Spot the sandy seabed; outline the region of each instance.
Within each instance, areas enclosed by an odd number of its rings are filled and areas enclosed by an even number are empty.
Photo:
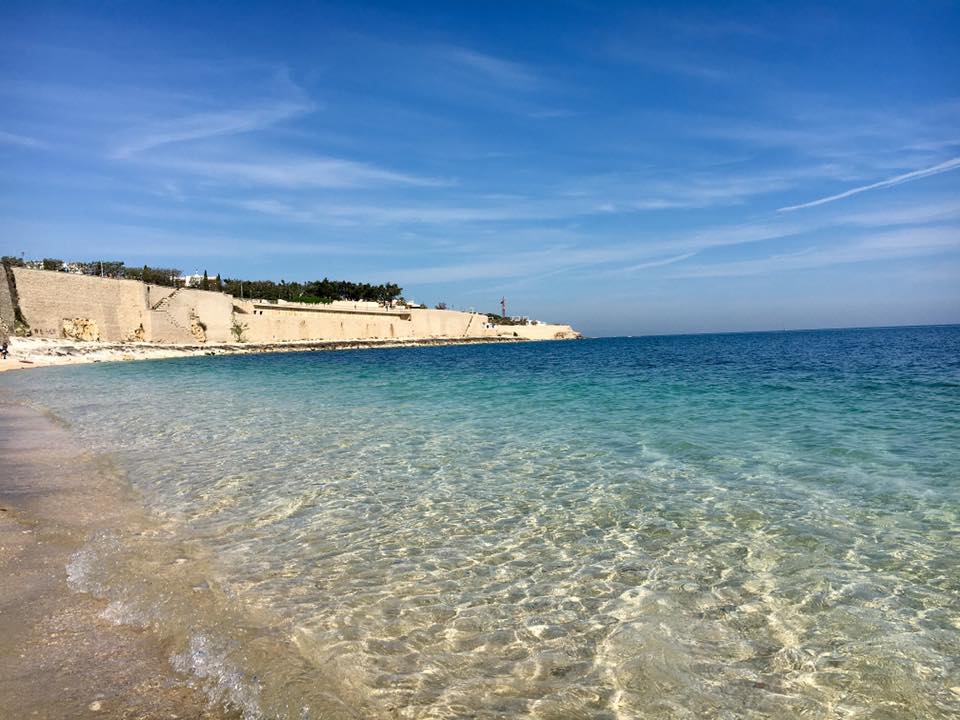
[[[67,430],[52,417],[16,402],[7,392],[0,394],[0,578],[0,717],[57,719],[90,718],[130,719],[165,718],[226,720],[233,716],[212,705],[188,678],[175,673],[168,660],[169,652],[149,630],[117,625],[101,617],[107,602],[69,589],[66,569],[71,558],[93,533],[137,521],[142,511],[132,489],[93,456],[77,446]]]

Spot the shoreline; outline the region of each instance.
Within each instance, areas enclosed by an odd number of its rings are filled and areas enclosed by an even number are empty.
[[[175,672],[169,661],[169,651],[150,629],[115,624],[103,616],[109,601],[70,588],[67,565],[96,532],[139,522],[144,512],[131,489],[119,474],[104,471],[96,456],[84,450],[55,418],[21,403],[8,393],[0,393],[0,455],[4,460],[0,484],[0,572],[10,581],[0,584],[0,709],[16,709],[17,717],[74,718],[180,718],[184,720],[235,720],[238,716],[213,705],[190,678]]]
[[[163,344],[153,343],[113,342],[13,337],[10,342],[10,357],[0,361],[0,372],[43,367],[108,362],[120,362],[206,356],[329,351],[371,349],[535,342],[549,342],[549,340],[533,340],[526,338],[496,337],[482,338],[425,338],[406,340],[389,339],[377,340],[311,340],[264,343]]]

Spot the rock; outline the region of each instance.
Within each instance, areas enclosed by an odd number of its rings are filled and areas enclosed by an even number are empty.
[[[100,330],[95,322],[86,318],[74,318],[73,320],[67,319],[63,320],[62,333],[64,338],[82,341],[100,341]]]
[[[206,326],[195,313],[191,312],[190,318],[191,322],[191,326],[190,329],[191,333],[198,343],[206,343]]]

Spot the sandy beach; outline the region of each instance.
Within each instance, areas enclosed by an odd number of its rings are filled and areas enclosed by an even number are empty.
[[[94,532],[139,521],[139,506],[125,483],[77,445],[55,418],[14,402],[10,395],[0,395],[0,455],[4,459],[0,480],[0,572],[5,580],[0,585],[0,716],[12,718],[124,718],[226,719],[230,716],[209,705],[205,696],[171,668],[165,647],[146,629],[117,625],[102,617],[107,602],[69,589],[67,567],[73,555]]]

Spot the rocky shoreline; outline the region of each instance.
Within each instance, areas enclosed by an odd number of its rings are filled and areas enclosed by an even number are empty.
[[[325,351],[384,348],[501,343],[530,342],[522,338],[495,337],[483,338],[427,338],[408,340],[349,340],[327,341],[310,340],[273,343],[169,344],[126,342],[107,342],[15,337],[10,340],[10,358],[0,361],[0,371],[59,365],[163,359],[182,357],[288,352]]]

